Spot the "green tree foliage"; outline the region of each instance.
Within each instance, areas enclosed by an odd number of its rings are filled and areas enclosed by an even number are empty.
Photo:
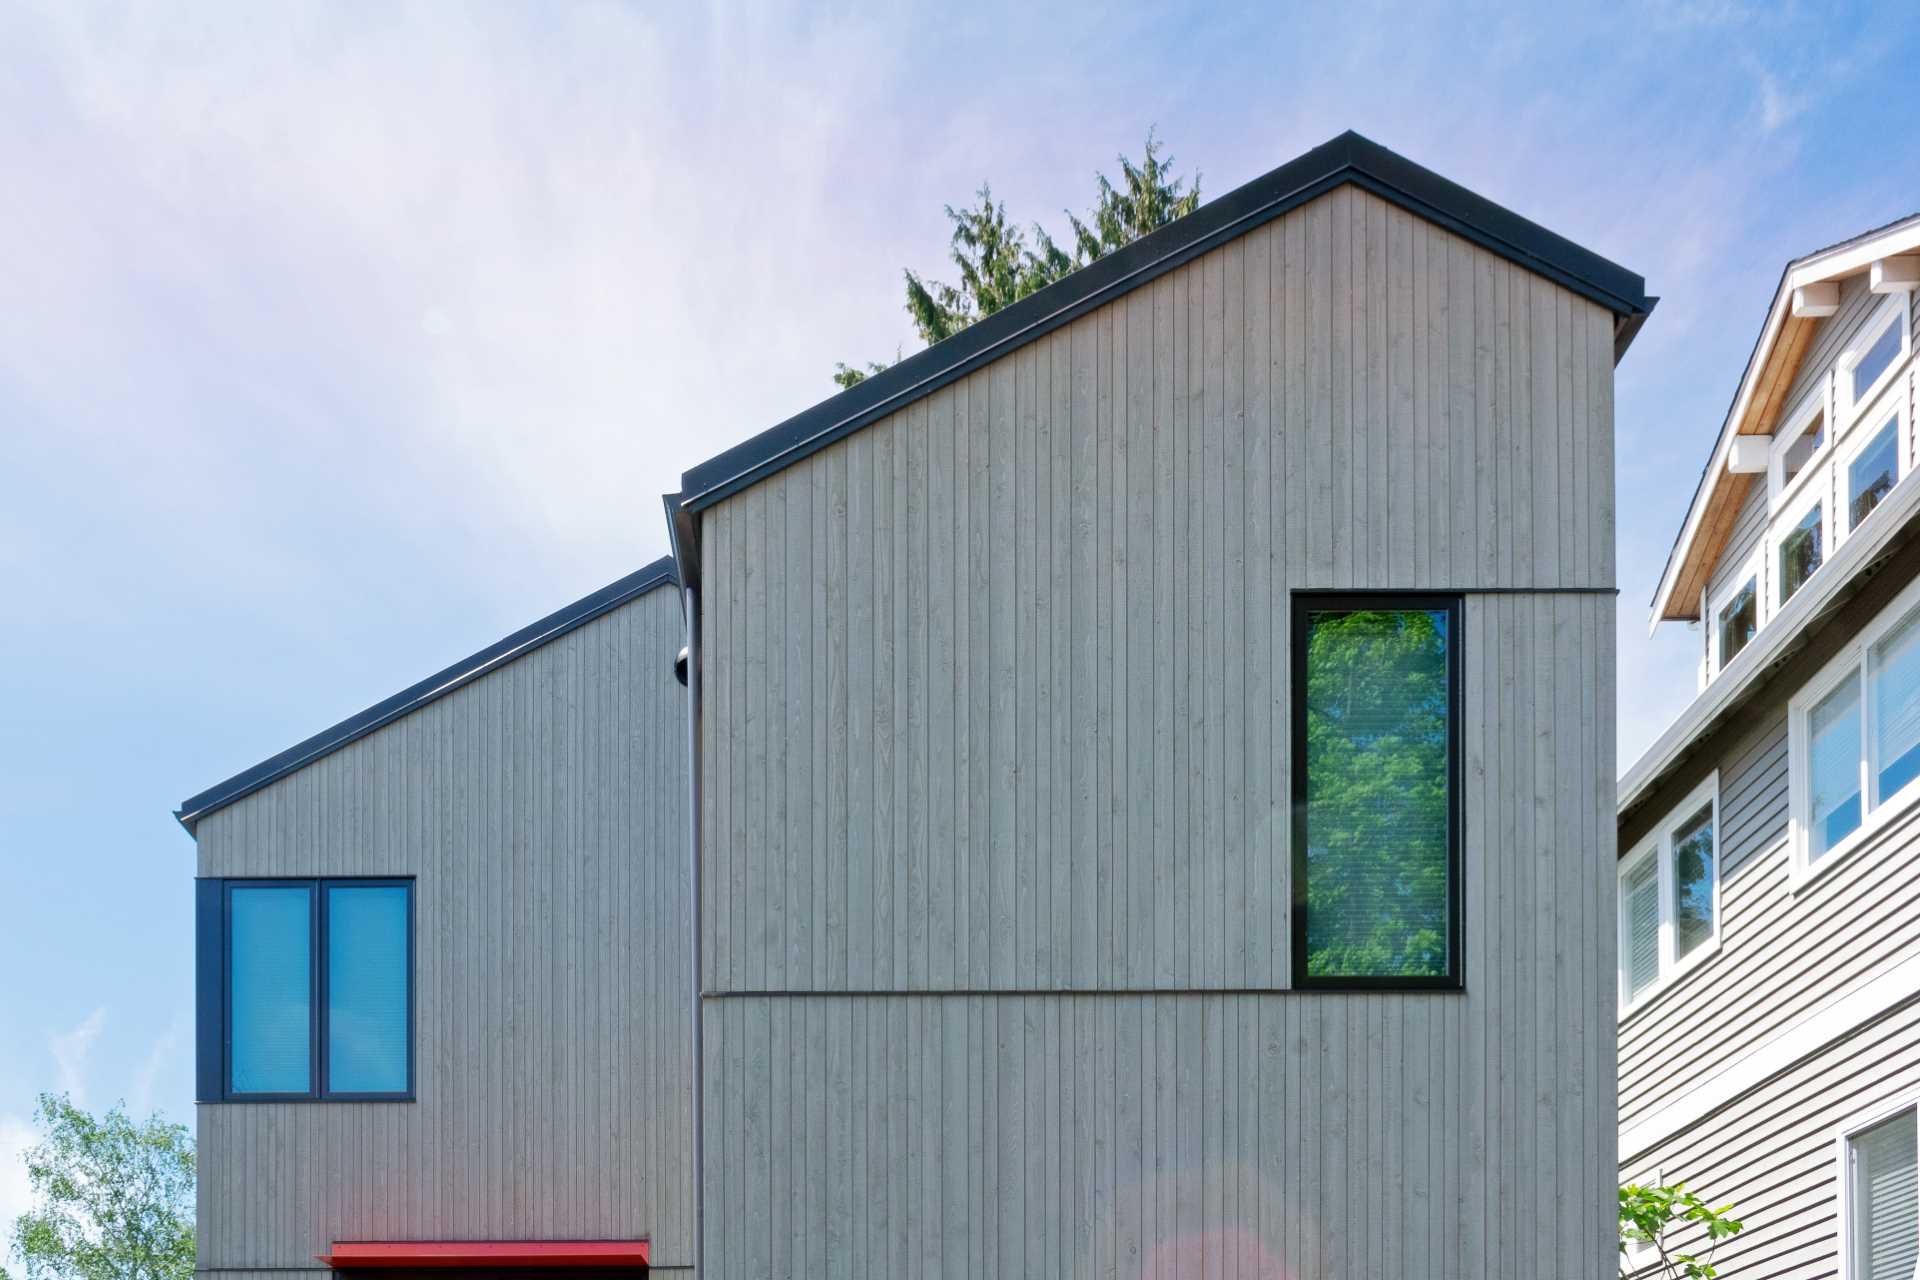
[[[35,1207],[12,1223],[11,1243],[28,1280],[191,1280],[194,1267],[194,1148],[187,1128],[154,1117],[137,1125],[119,1105],[97,1118],[62,1095],[42,1094],[35,1115],[46,1136],[24,1156]]]
[[[931,345],[1058,280],[1077,269],[1193,211],[1201,200],[1197,173],[1191,183],[1172,175],[1173,158],[1160,156],[1160,144],[1149,129],[1141,162],[1118,156],[1122,177],[1118,187],[1104,174],[1096,174],[1098,200],[1085,221],[1069,213],[1074,249],[1066,253],[1038,223],[1028,233],[1008,220],[1004,204],[995,202],[989,185],[983,184],[976,194],[976,204],[959,209],[944,207],[951,225],[950,258],[960,276],[957,284],[925,279],[911,270],[905,271],[906,307],[922,340]],[[863,368],[839,363],[833,380],[844,389],[889,366],[871,361]]]
[[[1667,1280],[1711,1280],[1720,1274],[1711,1261],[1721,1241],[1742,1231],[1744,1224],[1729,1216],[1731,1205],[1714,1210],[1680,1183],[1667,1186],[1646,1186],[1631,1183],[1619,1190],[1620,1276],[1648,1274]],[[1693,1228],[1704,1236],[1705,1253],[1683,1253],[1668,1239],[1672,1232]],[[1650,1246],[1653,1256],[1634,1261],[1633,1249]]]
[[[1448,640],[1445,613],[1420,610],[1315,613],[1307,644],[1308,970],[1314,976],[1438,976],[1447,972],[1448,784]]]

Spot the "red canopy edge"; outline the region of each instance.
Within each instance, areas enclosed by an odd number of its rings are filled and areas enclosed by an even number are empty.
[[[625,1241],[417,1241],[333,1242],[331,1252],[314,1257],[334,1269],[471,1268],[629,1268],[649,1265],[649,1243],[645,1239]]]

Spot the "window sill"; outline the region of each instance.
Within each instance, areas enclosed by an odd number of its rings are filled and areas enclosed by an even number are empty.
[[[1915,779],[1878,805],[1863,821],[1861,825],[1826,852],[1817,863],[1808,864],[1804,857],[1805,834],[1796,821],[1790,844],[1789,892],[1796,895],[1813,885],[1837,866],[1850,860],[1859,849],[1892,823],[1910,813],[1920,801],[1920,779]]]
[[[196,1100],[197,1106],[298,1105],[323,1104],[321,1105],[414,1103],[418,1101],[417,1095],[409,1093],[404,1095],[392,1094],[313,1096],[309,1095],[250,1095]]]
[[[1684,980],[1720,953],[1722,948],[1722,934],[1717,930],[1709,942],[1677,964],[1645,991],[1634,997],[1632,1001],[1617,1008],[1616,1022],[1622,1026],[1635,1019],[1669,992],[1683,984]]]

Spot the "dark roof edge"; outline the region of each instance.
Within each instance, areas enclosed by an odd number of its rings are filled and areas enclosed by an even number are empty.
[[[682,505],[691,512],[702,510],[1220,245],[1349,182],[1603,306],[1630,324],[1616,327],[1616,362],[1651,307],[1642,277],[1350,131],[1018,302],[689,470],[683,476]]]
[[[672,557],[662,557],[347,719],[184,801],[173,816],[191,833],[195,822],[513,661],[656,588],[676,582]]]

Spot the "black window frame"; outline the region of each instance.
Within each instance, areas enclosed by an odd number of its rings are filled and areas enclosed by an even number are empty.
[[[417,1100],[418,973],[417,968],[417,880],[409,876],[352,876],[344,877],[250,877],[197,879],[197,1101],[225,1103],[319,1102],[412,1102]],[[328,1088],[329,984],[327,954],[329,890],[340,888],[404,888],[407,894],[406,921],[406,1085],[401,1091],[334,1091]],[[298,887],[309,892],[309,1090],[297,1092],[239,1092],[231,1088],[232,1005],[231,902],[234,889]]]
[[[1306,591],[1291,593],[1290,642],[1291,859],[1291,989],[1306,991],[1403,992],[1430,991],[1461,991],[1465,989],[1464,856],[1462,725],[1464,698],[1463,593],[1411,590],[1376,590],[1368,591]],[[1316,612],[1416,611],[1445,612],[1448,620],[1448,726],[1447,971],[1437,975],[1310,975],[1308,971],[1307,735],[1306,700],[1309,620]]]

